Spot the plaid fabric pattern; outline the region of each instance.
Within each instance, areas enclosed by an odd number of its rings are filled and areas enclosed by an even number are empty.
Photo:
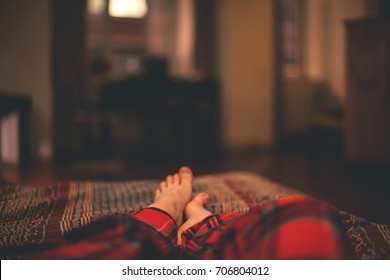
[[[168,214],[158,209],[148,208],[132,213],[131,218],[101,221],[79,230],[67,236],[66,241],[46,252],[28,255],[32,258],[61,259],[175,259],[179,258],[202,259],[341,259],[349,257],[344,238],[337,219],[330,207],[317,201],[304,197],[292,197],[288,199],[281,199],[267,205],[254,207],[246,214],[234,213],[209,216],[199,223],[188,229],[182,234],[183,240],[183,247],[176,247],[174,235],[177,231],[176,224]]]
[[[21,256],[24,259],[101,259],[107,260],[132,259],[173,259],[177,254],[177,248],[173,246],[175,239],[173,236],[177,229],[175,223],[168,214],[160,210],[153,208],[136,211],[132,217],[114,217],[106,218],[74,231],[64,236],[64,240],[58,244],[43,250],[37,247],[35,253],[34,248],[28,253]]]
[[[203,259],[342,259],[351,257],[349,249],[346,245],[344,236],[337,216],[327,204],[301,196],[297,196],[278,200],[263,206],[253,207],[248,214],[215,215],[208,218],[183,234],[183,245],[191,257]]]

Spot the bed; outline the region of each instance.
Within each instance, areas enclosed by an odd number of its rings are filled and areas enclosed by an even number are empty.
[[[108,216],[125,215],[137,209],[147,206],[153,201],[154,191],[158,186],[159,180],[147,180],[113,181],[71,181],[42,186],[22,186],[4,181],[0,181],[0,252],[0,257],[4,259],[10,258],[6,253],[9,247],[17,247],[22,254],[24,248],[35,246],[45,246],[58,242],[64,235],[89,224],[94,221]],[[194,177],[194,193],[205,191],[210,194],[211,200],[207,207],[212,213],[245,212],[252,206],[280,198],[299,194],[295,190],[277,183],[257,174],[244,172],[225,172],[227,173],[212,174]],[[390,224],[377,224],[343,211],[336,209],[339,214],[355,255],[359,259],[390,259]]]

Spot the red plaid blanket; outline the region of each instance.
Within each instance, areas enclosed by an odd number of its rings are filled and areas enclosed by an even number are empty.
[[[46,251],[31,252],[22,257],[29,258],[60,259],[159,259],[166,258],[171,259],[184,258],[207,259],[342,259],[350,257],[346,240],[337,217],[328,205],[302,196],[277,200],[262,207],[258,206],[253,208],[246,214],[230,214],[212,215],[187,230],[183,234],[183,242],[181,247],[176,246],[176,225],[169,215],[159,209],[147,208],[133,213],[129,218],[105,222],[105,226],[98,228],[98,224],[102,225],[102,221],[75,232],[66,237],[64,241]]]

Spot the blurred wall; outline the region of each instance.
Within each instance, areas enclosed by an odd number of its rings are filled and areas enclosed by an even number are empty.
[[[10,1],[0,1],[0,90],[4,90],[12,92],[25,93],[31,96],[33,104],[30,124],[31,126],[31,150],[33,156],[45,160],[50,159],[52,155],[52,139],[51,135],[52,113],[51,63],[50,10],[49,0],[32,1],[16,0]]]
[[[326,109],[336,108],[342,110],[346,95],[346,55],[345,51],[346,43],[345,23],[350,20],[371,16],[375,13],[374,0],[303,0],[302,27],[302,76],[291,79],[283,79],[283,113],[282,136],[285,137],[301,135],[306,133],[319,113],[319,107],[330,107]]]
[[[326,84],[333,95],[338,98],[340,102],[344,102],[346,94],[345,87],[345,61],[346,57],[345,50],[346,40],[345,25],[346,21],[369,16],[372,8],[370,4],[374,0],[306,0],[303,22],[303,50],[304,58],[303,56],[304,73],[309,80],[317,82],[322,82]]]
[[[222,98],[222,116],[223,124],[222,137],[227,148],[238,148],[256,146],[270,146],[273,142],[273,110],[274,54],[273,21],[272,0],[247,0],[243,1],[231,0],[220,0],[217,4],[218,17],[217,34],[217,68],[221,84]]]

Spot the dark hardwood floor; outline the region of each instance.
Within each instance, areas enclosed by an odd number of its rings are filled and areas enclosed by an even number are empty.
[[[291,149],[278,152],[252,152],[228,153],[222,157],[205,159],[173,161],[163,161],[152,163],[126,163],[119,161],[86,161],[63,164],[31,164],[27,167],[7,166],[0,166],[0,178],[9,181],[25,185],[40,185],[49,184],[60,181],[89,179],[96,180],[162,179],[168,174],[175,172],[180,165],[188,165],[193,168],[195,175],[223,172],[236,170],[252,172],[263,175],[273,180],[319,199],[324,200],[341,209],[378,223],[390,223],[390,172],[382,169],[369,167],[361,168],[352,168],[344,164],[341,156],[336,153],[322,152],[314,155],[309,153],[304,149]]]

